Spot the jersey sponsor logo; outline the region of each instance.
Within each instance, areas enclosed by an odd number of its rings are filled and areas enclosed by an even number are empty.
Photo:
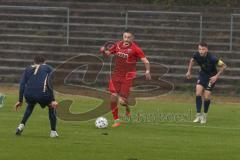
[[[119,57],[128,59],[126,58],[128,58],[128,54],[126,54],[122,52],[117,52],[117,54],[115,54]]]

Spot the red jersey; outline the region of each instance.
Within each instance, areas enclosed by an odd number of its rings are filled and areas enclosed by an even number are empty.
[[[109,51],[113,54],[115,55],[115,66],[112,75],[112,77],[127,78],[134,78],[136,74],[136,63],[139,58],[144,58],[145,56],[144,52],[138,47],[136,43],[132,42],[131,44],[126,46],[124,44],[123,46],[123,41],[119,41],[115,43],[115,44]]]

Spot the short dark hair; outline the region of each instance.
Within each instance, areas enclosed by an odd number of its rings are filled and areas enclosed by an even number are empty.
[[[34,63],[36,64],[40,64],[44,63],[46,59],[42,56],[38,55],[39,56],[35,56],[34,59]]]
[[[125,33],[131,33],[133,36],[134,34],[131,30],[127,29],[126,29],[123,31],[123,35]]]
[[[198,45],[200,45],[200,46],[208,48],[208,44],[207,43],[202,41],[203,42],[199,42]]]

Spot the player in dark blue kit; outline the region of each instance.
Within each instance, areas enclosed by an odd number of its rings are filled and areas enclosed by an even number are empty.
[[[227,66],[224,62],[208,52],[208,46],[205,42],[201,42],[198,46],[198,52],[195,52],[190,60],[188,71],[186,74],[187,79],[191,79],[191,71],[194,64],[196,63],[200,66],[201,70],[200,69],[199,75],[196,86],[196,108],[197,112],[196,117],[193,122],[199,122],[203,124],[207,122],[207,115],[210,103],[210,100],[211,94],[216,82],[218,79],[221,73],[225,70]],[[202,97],[203,95],[204,103],[204,112],[202,113],[201,114],[202,102]],[[219,70],[217,70],[217,67],[219,67]]]
[[[23,100],[23,96],[24,96],[27,104],[26,110],[23,117],[21,122],[17,128],[16,131],[16,135],[21,135],[21,134],[28,119],[32,113],[32,112],[34,108],[37,103],[44,109],[47,105],[49,109],[49,117],[51,128],[50,137],[58,137],[58,135],[56,131],[56,123],[57,119],[56,116],[56,112],[57,102],[55,101],[53,91],[51,85],[51,76],[53,69],[49,65],[45,64],[45,60],[44,57],[40,56],[36,56],[34,59],[34,65],[32,65],[26,68],[22,76],[20,84],[19,95],[19,100],[16,104],[15,106],[17,111],[21,108]]]

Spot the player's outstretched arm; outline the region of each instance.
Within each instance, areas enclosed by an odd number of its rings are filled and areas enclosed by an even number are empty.
[[[186,74],[186,78],[189,79],[191,79],[191,76],[192,68],[194,64],[194,60],[195,59],[191,58],[189,63],[188,70]]]
[[[217,74],[214,76],[210,78],[210,82],[213,83],[215,83],[219,77],[224,71],[227,67],[227,65],[221,60],[219,60],[217,64],[218,67],[220,67]]]
[[[141,61],[144,63],[146,71],[145,74],[147,80],[151,80],[150,68],[150,64],[147,58],[145,57],[140,59],[142,60]]]

